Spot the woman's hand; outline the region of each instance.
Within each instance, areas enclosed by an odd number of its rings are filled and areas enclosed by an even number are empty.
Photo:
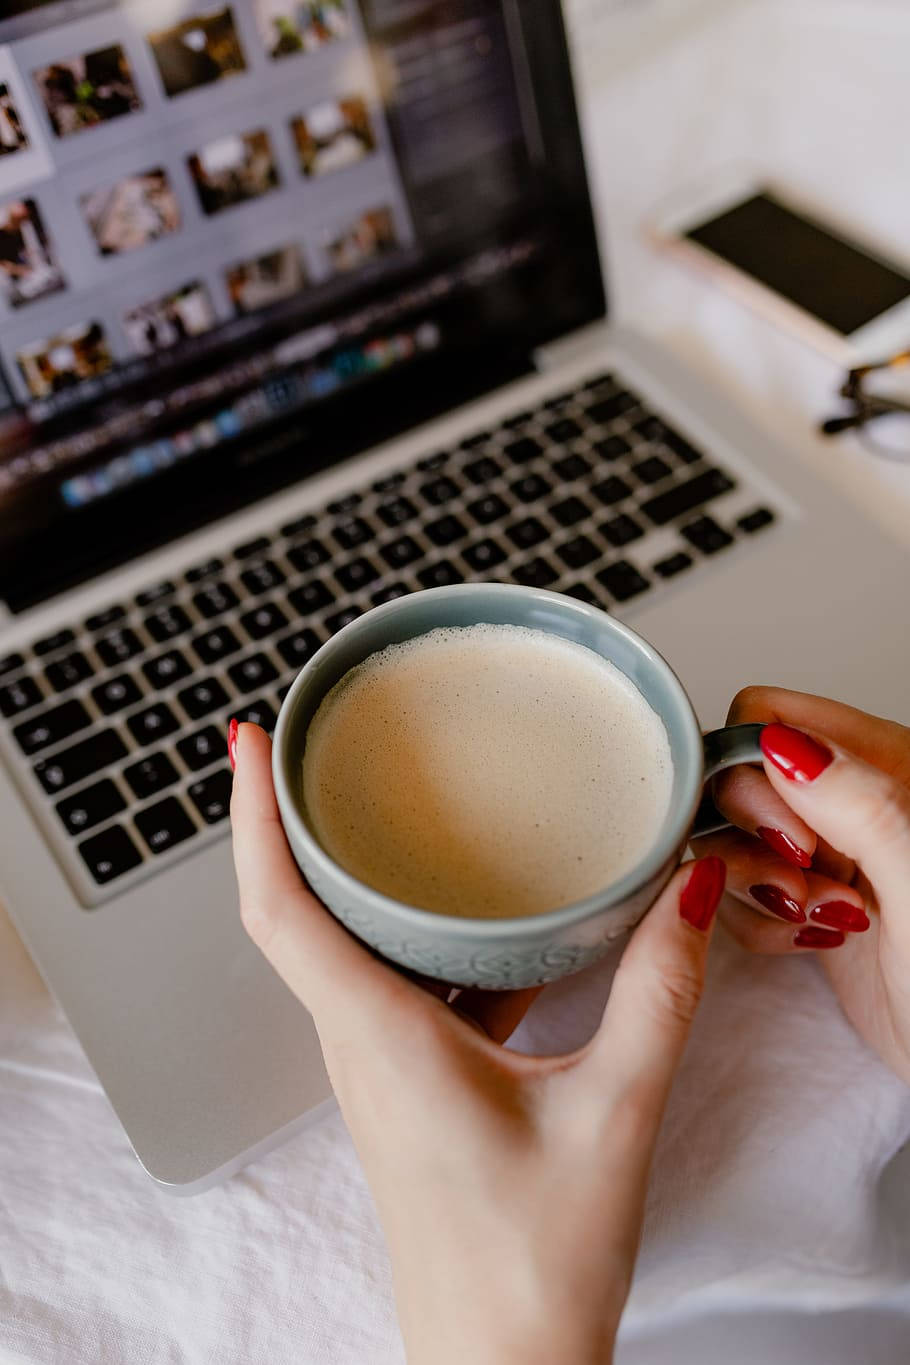
[[[733,769],[715,780],[715,803],[739,830],[708,836],[692,844],[698,853],[722,855],[729,867],[728,887],[742,904],[727,900],[720,914],[733,935],[750,950],[772,953],[817,949],[843,1008],[861,1035],[897,1074],[910,1083],[910,729],[829,700],[773,688],[751,687],[736,696],[727,719],[732,723],[769,722],[762,738],[765,772],[745,767]]]
[[[235,858],[243,921],[248,933],[315,1019],[332,1084],[371,1185],[390,1248],[400,1321],[412,1365],[471,1361],[474,1365],[570,1361],[576,1365],[608,1363],[637,1252],[647,1176],[658,1125],[701,992],[710,926],[723,889],[725,868],[716,857],[680,869],[634,935],[623,957],[601,1025],[589,1044],[570,1056],[535,1059],[501,1047],[537,992],[503,994],[463,991],[451,1006],[374,956],[339,924],[306,888],[285,840],[271,783],[269,741],[259,728],[239,726],[232,808]]]

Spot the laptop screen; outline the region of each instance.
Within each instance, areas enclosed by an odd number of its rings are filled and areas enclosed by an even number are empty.
[[[602,314],[604,303],[557,0],[134,0],[7,0],[0,23],[0,594],[14,611],[413,425],[528,370],[533,348]]]

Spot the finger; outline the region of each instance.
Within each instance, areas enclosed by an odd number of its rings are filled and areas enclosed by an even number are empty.
[[[819,874],[806,873],[807,890],[806,917],[803,924],[788,924],[760,914],[745,901],[726,896],[719,910],[719,920],[735,940],[749,952],[764,955],[785,955],[793,952],[822,951],[842,947],[847,937],[868,933],[870,921],[861,893],[854,888]]]
[[[471,988],[461,991],[451,1005],[459,1015],[480,1027],[493,1041],[501,1044],[506,1042],[544,987],[534,987],[515,991],[489,991]]]
[[[761,839],[784,860],[798,867],[805,868],[811,865],[816,843],[815,833],[794,813],[774,790],[762,770],[746,765],[738,765],[715,777],[712,790],[713,798],[719,811],[734,826]]]
[[[705,836],[693,842],[693,850],[700,856],[713,855],[722,857],[727,866],[727,891],[744,900],[755,910],[795,925],[806,921],[805,909],[808,895],[806,872],[781,858],[764,843],[737,830],[726,830]]]

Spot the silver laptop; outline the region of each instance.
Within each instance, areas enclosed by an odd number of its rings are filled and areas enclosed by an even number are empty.
[[[10,915],[77,1033],[146,1172],[176,1193],[199,1191],[302,1128],[330,1094],[310,1019],[243,934],[229,852],[226,724],[231,714],[271,728],[290,679],[327,637],[369,606],[415,589],[472,579],[503,579],[569,592],[630,620],[665,652],[690,688],[706,726],[720,722],[733,691],[748,681],[779,681],[909,720],[905,553],[754,432],[734,407],[635,336],[609,327],[557,0],[344,0],[34,5],[13,2],[0,25],[0,766],[0,883]]]

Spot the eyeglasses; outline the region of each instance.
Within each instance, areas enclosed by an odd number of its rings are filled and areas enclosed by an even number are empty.
[[[872,453],[892,460],[910,461],[910,350],[906,350],[884,362],[856,367],[850,370],[839,392],[841,396],[853,404],[853,412],[824,421],[820,427],[822,434],[833,435],[848,430],[855,430],[859,438]]]

